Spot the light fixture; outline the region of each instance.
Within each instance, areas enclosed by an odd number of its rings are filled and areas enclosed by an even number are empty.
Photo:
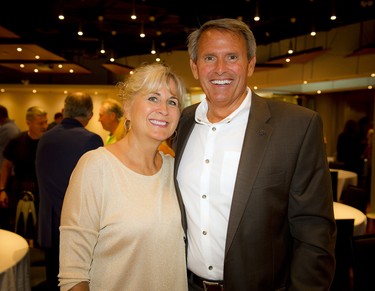
[[[332,21],[336,20],[337,17],[336,16],[335,0],[332,0],[332,10],[330,18]]]
[[[311,30],[310,35],[314,37],[315,35],[316,37],[316,32],[314,23],[312,23],[312,27]]]
[[[135,10],[135,0],[133,0],[132,13],[131,18],[132,20],[136,20],[137,18]]]
[[[82,25],[80,22],[77,33],[80,37],[81,36],[83,35]]]
[[[115,53],[112,49],[109,61],[111,62],[115,62]]]
[[[153,39],[152,43],[151,54],[156,54],[155,46],[155,42]]]
[[[254,20],[254,21],[258,21],[260,20],[259,9],[259,1],[256,1]]]
[[[101,54],[105,54],[106,53],[104,45],[104,41],[102,39],[100,52]]]
[[[62,8],[59,12],[58,17],[59,20],[64,20],[65,18],[64,14],[63,13]]]
[[[142,21],[141,26],[140,37],[143,38],[145,37],[144,26],[143,22]]]
[[[288,54],[293,54],[294,50],[293,49],[293,43],[291,38],[290,40],[288,52]]]

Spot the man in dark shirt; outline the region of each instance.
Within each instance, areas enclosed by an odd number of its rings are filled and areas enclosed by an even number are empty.
[[[35,106],[28,109],[26,115],[26,121],[28,126],[28,130],[20,133],[18,136],[10,140],[4,150],[0,182],[0,207],[9,207],[11,214],[11,224],[17,232],[29,240],[31,247],[36,236],[36,220],[39,203],[38,185],[35,170],[35,160],[36,152],[39,140],[46,130],[48,125],[47,120],[47,112],[39,107]],[[35,218],[30,228],[25,227],[26,222],[23,223],[23,227],[16,224],[17,219],[16,214],[16,209],[18,201],[23,197],[25,192],[30,193],[30,197],[34,200],[35,213],[33,210],[34,218]],[[14,182],[10,183],[10,177],[14,169]],[[24,222],[21,218],[20,222]],[[8,189],[10,195],[8,196]]]
[[[38,243],[45,250],[48,291],[59,290],[58,285],[59,257],[59,231],[61,211],[66,189],[68,185],[70,176],[79,158],[87,151],[103,146],[103,139],[98,135],[85,129],[93,115],[93,103],[90,96],[81,92],[75,92],[67,96],[64,102],[63,117],[61,124],[57,125],[50,130],[42,137],[38,146],[36,157],[36,169],[40,190],[40,198]]]

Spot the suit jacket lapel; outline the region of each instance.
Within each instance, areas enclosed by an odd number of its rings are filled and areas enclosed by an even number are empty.
[[[272,127],[266,123],[271,116],[266,102],[264,99],[258,96],[253,93],[251,107],[247,126],[244,138],[243,146],[238,169],[234,190],[230,214],[226,241],[225,254],[227,254],[237,230],[242,216],[251,194],[252,188],[267,147],[270,138],[272,133]]]
[[[177,196],[181,211],[181,216],[182,225],[186,235],[187,225],[185,209],[182,198],[177,179],[178,168],[181,161],[182,155],[188,140],[194,127],[195,123],[195,111],[198,104],[195,104],[184,111],[184,113],[180,120],[180,124],[177,130],[177,133],[174,144],[175,153],[174,176],[174,180],[176,184],[176,188]]]

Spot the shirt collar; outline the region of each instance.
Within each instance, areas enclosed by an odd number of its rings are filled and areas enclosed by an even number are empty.
[[[240,106],[234,111],[232,113],[222,120],[216,123],[217,124],[222,124],[231,122],[235,117],[239,115],[240,112],[251,109],[250,108],[252,95],[252,92],[248,86],[247,89],[247,94]],[[208,124],[208,125],[212,124],[208,119],[207,117],[208,105],[207,99],[205,97],[198,106],[196,110],[195,116],[195,120],[197,123],[204,124]]]

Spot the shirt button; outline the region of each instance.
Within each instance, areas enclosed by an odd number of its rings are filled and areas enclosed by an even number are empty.
[[[211,266],[209,266],[208,269],[211,270],[214,268]]]
[[[212,127],[212,131],[216,131],[216,127]]]
[[[210,162],[209,159],[206,159],[205,162],[207,164]]]
[[[203,231],[203,233],[202,231],[203,235],[207,235],[207,231]]]
[[[202,195],[202,199],[206,199],[206,195]]]

